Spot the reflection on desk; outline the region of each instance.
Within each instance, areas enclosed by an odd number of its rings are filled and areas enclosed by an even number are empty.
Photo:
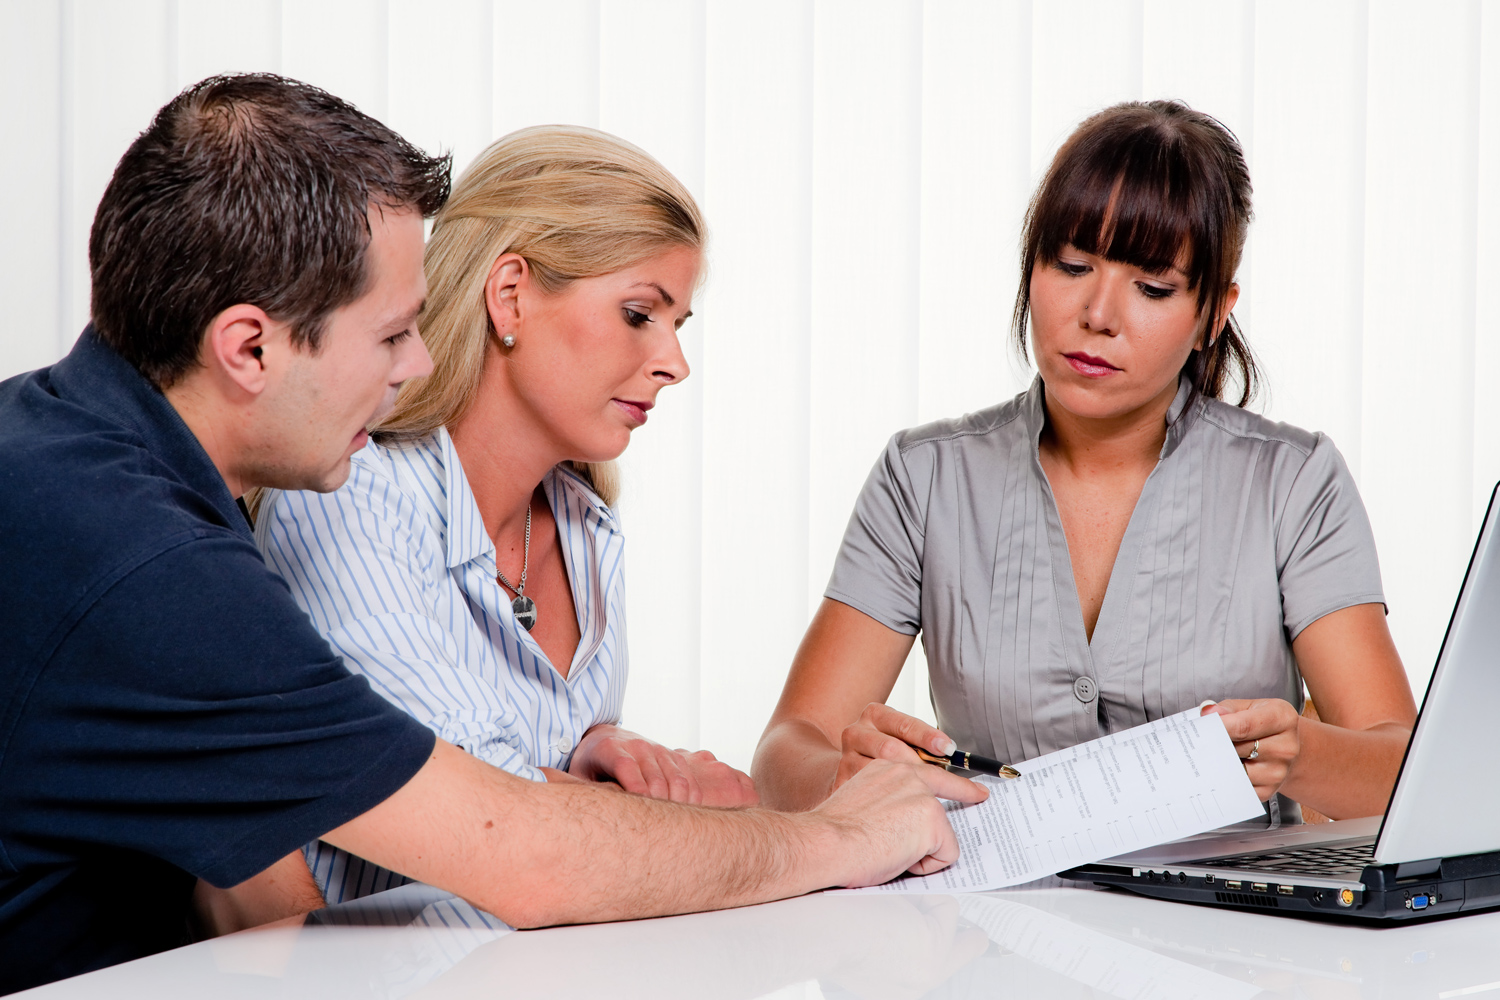
[[[1396,928],[1339,925],[1205,908],[1061,886],[1055,880],[1050,887],[958,896],[812,896],[737,910],[622,923],[518,932],[447,894],[415,884],[320,912],[309,919],[233,935],[41,988],[21,996],[60,1000],[76,997],[147,998],[433,998],[496,997],[811,1000],[1012,997],[1117,997],[1132,1000],[1245,1000],[1277,996],[1348,998],[1500,996],[1500,912]]]

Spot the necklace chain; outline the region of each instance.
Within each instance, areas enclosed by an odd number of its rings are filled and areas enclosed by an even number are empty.
[[[532,505],[529,501],[527,511],[525,529],[525,538],[523,552],[523,567],[517,585],[512,585],[506,577],[499,570],[497,565],[497,580],[507,588],[515,592],[518,598],[524,595],[529,565],[529,546],[531,534],[532,518]]]

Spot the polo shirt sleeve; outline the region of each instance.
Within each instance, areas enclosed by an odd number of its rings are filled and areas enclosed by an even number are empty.
[[[1306,626],[1327,614],[1359,604],[1385,603],[1372,528],[1353,478],[1331,439],[1318,433],[1312,449],[1290,483],[1276,527],[1277,566],[1282,598],[1283,622],[1289,638],[1295,639]]]
[[[916,635],[921,627],[922,560],[923,556],[926,492],[915,484],[924,478],[920,466],[915,474],[901,448],[901,435],[892,438],[866,480],[848,524],[825,596],[855,608],[893,630],[908,635]]]
[[[443,621],[430,590],[446,585],[449,571],[438,545],[424,546],[418,536],[423,524],[391,478],[357,460],[344,487],[327,494],[304,491],[272,494],[261,511],[255,535],[269,565],[285,579],[294,597],[351,670],[365,678],[377,693],[451,743],[479,759],[519,777],[542,782],[546,778],[523,753],[519,715],[495,684],[480,676],[483,665],[472,661],[484,651],[466,650],[458,632],[463,624]]]
[[[229,530],[198,528],[167,540],[139,565],[128,566],[77,622],[46,663],[29,694],[18,733],[0,776],[19,808],[11,827],[35,854],[65,844],[65,853],[131,850],[154,856],[221,887],[237,884],[304,844],[371,809],[405,784],[430,759],[434,734],[388,704],[344,667],[245,537]]]

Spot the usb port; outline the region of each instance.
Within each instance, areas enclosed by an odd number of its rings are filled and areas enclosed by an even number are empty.
[[[1292,886],[1286,885],[1279,885],[1277,889],[1279,894],[1289,896],[1294,894],[1294,890]]]
[[[1225,883],[1226,888],[1233,890],[1239,890],[1242,886],[1242,882],[1238,880],[1226,880]]]
[[[1252,888],[1254,891],[1263,893],[1268,891],[1268,885],[1265,883],[1260,883],[1252,883]]]

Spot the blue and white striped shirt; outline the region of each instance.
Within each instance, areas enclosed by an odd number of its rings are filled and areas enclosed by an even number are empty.
[[[349,481],[334,493],[268,491],[258,518],[255,536],[270,566],[283,576],[298,602],[350,669],[365,676],[375,690],[464,751],[520,777],[543,781],[539,766],[566,769],[577,744],[591,726],[619,721],[628,669],[622,534],[615,514],[577,473],[565,466],[554,467],[542,484],[554,515],[582,635],[566,679],[556,671],[532,636],[515,620],[508,595],[496,582],[495,550],[449,434],[442,429],[417,441],[384,446],[372,442],[353,457]],[[407,880],[319,843],[306,851],[315,878],[330,904],[402,884]]]

